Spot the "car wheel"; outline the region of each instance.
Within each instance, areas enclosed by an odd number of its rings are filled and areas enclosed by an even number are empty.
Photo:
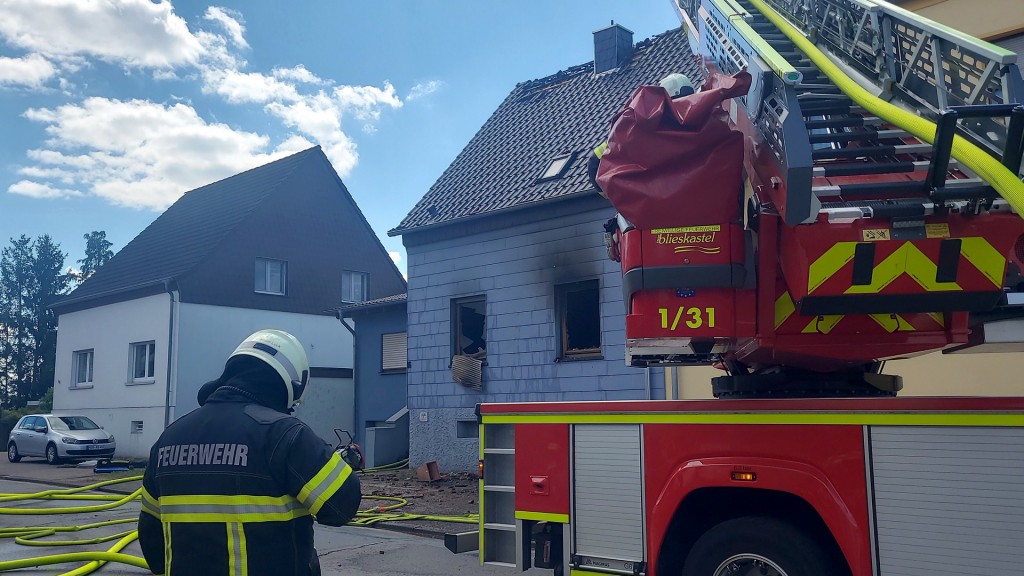
[[[46,455],[47,464],[56,465],[60,463],[60,458],[55,444],[51,443],[47,445],[45,456]]]
[[[10,442],[8,446],[7,454],[9,462],[16,463],[21,460],[21,456],[18,451],[16,444],[14,442]]]
[[[681,576],[723,576],[741,574],[751,574],[767,576],[816,576],[841,573],[835,569],[834,563],[817,542],[806,533],[790,523],[767,517],[742,517],[721,523],[707,531],[697,540],[688,554]]]

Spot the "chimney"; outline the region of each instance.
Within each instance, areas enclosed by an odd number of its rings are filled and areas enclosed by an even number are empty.
[[[633,51],[633,32],[612,21],[610,26],[593,32],[595,57],[594,62],[594,72],[597,74],[626,65],[630,61]]]

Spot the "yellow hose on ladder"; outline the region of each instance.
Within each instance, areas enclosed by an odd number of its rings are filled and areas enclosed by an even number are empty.
[[[750,0],[752,4],[782,32],[827,76],[851,99],[867,111],[929,143],[933,142],[936,124],[874,96],[847,76],[795,27],[762,0]],[[976,145],[958,135],[953,140],[952,156],[969,168],[990,185],[1024,218],[1024,182],[996,159]]]

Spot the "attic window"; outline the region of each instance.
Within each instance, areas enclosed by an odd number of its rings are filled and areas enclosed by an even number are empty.
[[[550,162],[543,174],[537,180],[538,183],[561,178],[565,173],[572,162],[575,153],[566,153],[555,157]]]
[[[286,291],[287,264],[284,261],[261,258],[256,258],[255,263],[255,292],[265,294],[285,295]]]

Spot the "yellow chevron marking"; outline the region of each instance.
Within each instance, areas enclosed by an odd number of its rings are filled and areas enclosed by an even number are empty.
[[[786,290],[775,302],[775,315],[774,326],[777,330],[795,311],[795,305],[790,294]]]
[[[846,316],[842,315],[825,315],[814,317],[806,327],[802,331],[802,333],[818,333],[827,334]]]
[[[921,287],[930,292],[939,291],[962,291],[961,287],[955,282],[936,282],[937,265],[933,262],[914,245],[908,242],[902,245],[874,268],[871,284],[850,286],[844,294],[872,294],[880,292],[895,280],[905,273],[917,282]]]
[[[855,285],[848,288],[845,294],[872,294],[880,292],[905,273],[915,280],[921,287],[930,292],[947,291],[963,291],[962,287],[956,282],[936,282],[937,264],[910,242],[906,242],[873,268],[872,283],[868,285]],[[961,254],[998,288],[1002,286],[1007,260],[983,237],[961,238]],[[852,260],[857,242],[838,242],[810,265],[808,276],[808,295],[814,291]]]
[[[808,295],[815,290],[853,259],[856,242],[838,242],[810,265],[808,273]]]
[[[961,238],[961,254],[997,287],[1002,287],[1004,278],[1006,263],[1005,257],[996,250],[988,241],[980,237]]]
[[[896,314],[873,314],[868,315],[887,331],[891,333],[898,331],[916,331],[916,329],[900,316]]]
[[[935,312],[927,314],[937,323],[941,326],[945,326],[944,317],[944,313]]]

